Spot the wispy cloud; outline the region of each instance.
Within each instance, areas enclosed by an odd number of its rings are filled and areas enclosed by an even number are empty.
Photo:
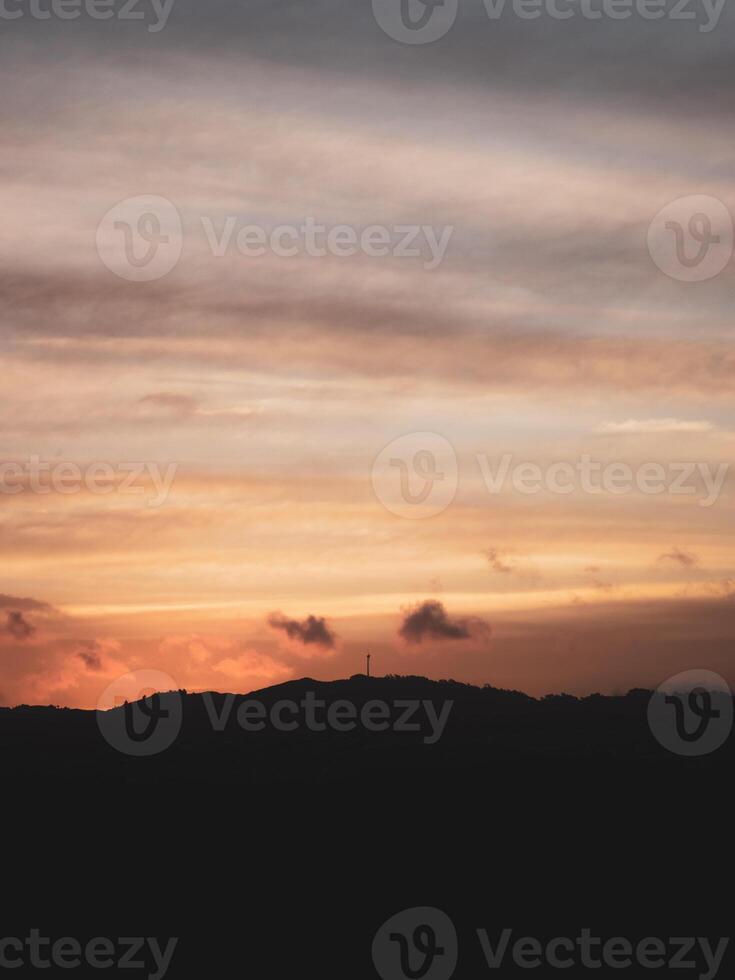
[[[152,409],[170,413],[179,416],[185,416],[193,413],[197,409],[198,403],[197,399],[187,395],[169,392],[156,392],[144,396],[137,403],[145,409]]]
[[[671,551],[661,554],[657,560],[660,562],[665,561],[669,561],[679,565],[684,568],[691,568],[695,566],[699,563],[699,559],[696,555],[684,551],[677,547],[673,547]]]
[[[506,559],[501,558],[502,553],[499,549],[490,547],[485,550],[484,554],[491,568],[498,573],[509,574],[513,572],[513,567],[508,563]]]
[[[709,422],[704,420],[692,421],[669,418],[639,420],[631,418],[623,422],[608,421],[599,425],[595,431],[602,434],[639,434],[688,433],[699,433],[711,431],[715,427]]]
[[[0,594],[0,609],[12,607],[15,609],[20,609],[30,611],[47,612],[53,612],[52,607],[47,603],[30,598],[21,598],[4,594]]]

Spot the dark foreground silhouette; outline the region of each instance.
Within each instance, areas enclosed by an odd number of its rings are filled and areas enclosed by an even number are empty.
[[[36,926],[45,936],[60,937],[180,937],[166,980],[213,976],[316,977],[328,980],[411,980],[423,961],[416,952],[413,971],[378,969],[373,943],[385,924],[407,909],[439,909],[456,927],[459,959],[451,980],[528,976],[507,957],[499,969],[489,969],[476,930],[483,928],[496,949],[504,930],[546,942],[591,930],[593,935],[639,942],[647,937],[730,935],[731,907],[716,884],[730,880],[732,737],[708,755],[686,758],[661,746],[648,725],[649,691],[633,691],[624,696],[534,699],[520,693],[415,677],[357,678],[326,683],[303,679],[244,696],[172,693],[104,713],[33,706],[0,710],[6,861],[18,861],[18,873],[4,878],[14,920],[2,935],[25,937]],[[174,735],[168,748],[139,758],[116,749],[99,727],[144,752]],[[593,976],[637,979],[651,971],[598,969]],[[532,975],[557,978],[560,971],[541,965]],[[339,731],[334,723],[349,725],[349,715],[360,716],[353,730]],[[590,976],[589,969],[570,967],[564,977]],[[290,731],[269,722],[278,704],[282,721]],[[732,976],[730,953],[717,978]],[[381,725],[390,714],[387,730],[370,731],[363,722]],[[261,731],[246,731],[241,722],[256,724],[268,720]],[[389,928],[411,943],[414,930]],[[438,967],[426,980],[450,980]],[[420,703],[409,718],[405,702]]]
[[[125,783],[161,783],[249,785],[330,784],[445,781],[471,784],[491,773],[570,771],[600,775],[615,770],[697,773],[733,770],[735,747],[732,737],[711,753],[691,759],[661,744],[652,733],[647,714],[652,691],[634,690],[622,696],[593,695],[580,698],[562,694],[536,699],[519,692],[412,676],[356,677],[330,682],[296,680],[245,695],[166,693],[104,712],[28,706],[0,710],[0,735],[5,775],[21,783],[29,778],[101,786]],[[672,705],[671,724],[673,733],[677,717]]]

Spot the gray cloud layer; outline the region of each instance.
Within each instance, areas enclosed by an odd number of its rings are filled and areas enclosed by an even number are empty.
[[[96,22],[84,17],[74,22],[20,20],[4,24],[2,46],[12,51],[21,38],[39,44],[71,41],[125,54],[145,67],[147,56],[178,50],[199,51],[214,59],[252,57],[275,64],[295,65],[358,77],[392,78],[407,85],[440,79],[445,86],[492,87],[532,94],[552,91],[575,98],[642,101],[679,113],[700,112],[731,116],[733,107],[733,57],[735,12],[728,3],[716,28],[705,34],[698,29],[710,20],[702,3],[692,1],[683,12],[694,20],[647,20],[637,15],[624,20],[588,20],[578,15],[566,21],[545,16],[525,21],[506,10],[499,19],[490,20],[481,0],[463,0],[452,31],[435,43],[413,47],[395,43],[378,28],[369,4],[358,0],[317,0],[308,4],[275,4],[262,0],[234,3],[223,0],[177,0],[165,29],[152,35],[138,22]],[[674,10],[674,0],[667,0],[666,10]],[[389,103],[382,110],[390,116]]]

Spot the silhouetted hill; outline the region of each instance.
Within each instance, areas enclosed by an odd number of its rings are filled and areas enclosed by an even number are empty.
[[[3,785],[16,817],[5,836],[20,867],[12,907],[22,910],[16,936],[37,925],[54,935],[181,936],[181,946],[168,976],[173,980],[217,972],[235,975],[260,959],[267,980],[301,972],[373,980],[372,939],[388,918],[404,909],[427,906],[443,909],[458,926],[464,950],[455,980],[487,975],[474,929],[513,927],[515,936],[575,936],[587,925],[607,936],[712,935],[720,892],[701,888],[700,849],[717,869],[731,833],[732,738],[710,755],[686,759],[667,750],[653,736],[646,720],[651,691],[632,691],[622,697],[530,697],[518,692],[415,677],[355,678],[337,681],[296,680],[247,695],[171,693],[128,705],[129,716],[168,711],[161,724],[180,722],[168,749],[139,758],[121,753],[105,739],[125,735],[125,706],[103,713],[42,707],[0,709]],[[236,717],[255,701],[268,713],[282,704],[299,705],[310,697],[361,712],[373,703],[432,702],[435,715],[420,714],[418,731],[353,729],[244,730]],[[440,737],[430,741],[443,706],[454,702]],[[668,900],[674,911],[655,922]],[[528,971],[493,971],[503,978]]]
[[[516,774],[552,766],[597,773],[628,765],[698,772],[730,766],[735,755],[732,738],[711,754],[692,760],[667,750],[653,736],[646,716],[652,692],[636,689],[623,696],[592,695],[578,698],[563,694],[536,699],[519,692],[412,676],[355,677],[327,682],[307,678],[290,681],[245,695],[170,692],[102,713],[49,707],[0,708],[0,732],[4,771],[20,782],[31,776],[50,781],[94,781],[95,785],[130,783],[160,783],[248,785],[331,784],[413,780],[474,781],[502,771]]]

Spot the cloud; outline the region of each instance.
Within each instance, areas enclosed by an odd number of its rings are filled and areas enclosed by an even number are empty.
[[[145,410],[147,418],[154,416],[159,422],[162,414],[167,418],[190,421],[203,420],[228,421],[236,422],[253,417],[258,414],[258,409],[250,405],[228,405],[220,407],[208,408],[201,407],[198,399],[188,395],[165,392],[149,394],[138,400],[137,405]]]
[[[310,615],[303,620],[290,619],[279,612],[271,614],[268,618],[268,623],[273,629],[283,631],[290,639],[305,645],[315,645],[330,649],[334,649],[336,642],[336,636],[328,627],[325,618]]]
[[[425,639],[442,639],[461,640],[470,639],[477,634],[488,633],[490,629],[489,625],[479,618],[450,618],[443,604],[437,600],[426,600],[406,612],[404,620],[398,632],[405,641],[412,644],[419,644]]]
[[[211,666],[214,670],[227,678],[240,684],[247,684],[250,688],[254,684],[272,684],[290,677],[293,672],[291,668],[279,662],[270,656],[255,650],[248,650],[236,656],[228,657]]]
[[[205,636],[196,633],[165,636],[159,643],[159,652],[165,656],[171,656],[182,662],[186,662],[196,665],[205,665],[218,655],[222,657],[235,651],[235,644],[229,638]]]
[[[167,392],[157,392],[145,396],[138,401],[138,405],[148,408],[161,409],[181,417],[194,413],[198,406],[198,401],[191,396]]]
[[[0,609],[11,607],[28,611],[40,611],[47,612],[53,610],[49,604],[30,598],[20,598],[4,594],[0,594]]]
[[[88,643],[76,652],[76,657],[82,661],[86,670],[93,673],[110,673],[118,669],[121,663],[119,656],[122,650],[121,644],[116,639],[108,638],[106,639],[97,639]]]
[[[511,565],[507,564],[500,558],[501,553],[502,552],[495,548],[489,548],[484,551],[484,554],[494,571],[507,574],[513,572],[513,568]]]
[[[88,670],[93,671],[100,671],[102,668],[102,663],[99,654],[93,651],[88,651],[82,650],[77,653],[77,655],[83,662]]]
[[[312,91],[322,75],[333,84],[328,105],[350,98],[353,110],[370,111],[354,96],[359,80],[377,77],[393,88],[396,115],[401,109],[400,82],[412,76],[420,93],[439,79],[449,97],[466,86],[465,102],[454,104],[460,122],[474,92],[534,93],[548,117],[551,96],[618,106],[659,111],[657,122],[689,122],[693,106],[700,106],[700,115],[730,117],[731,105],[725,96],[733,84],[732,12],[725,3],[719,30],[698,31],[709,19],[703,8],[693,11],[693,24],[666,17],[655,22],[641,19],[592,21],[579,15],[563,22],[541,16],[533,22],[512,17],[510,9],[491,21],[483,4],[467,4],[449,33],[435,43],[395,52],[396,48],[377,26],[370,5],[351,0],[337,5],[321,0],[309,5],[241,4],[215,0],[205,6],[190,0],[179,4],[165,31],[145,36],[170,62],[172,53],[184,49],[189,56],[178,72],[184,94],[203,92],[221,82],[227,68],[254,59],[280,68],[297,67],[310,84],[303,84],[302,100],[318,98]],[[85,17],[73,35],[89,61],[95,46],[124,43],[124,31],[112,38],[104,22]],[[69,37],[63,22],[53,19],[41,34],[46,45],[55,44],[54,54]],[[4,59],[29,60],[15,33],[5,38]],[[11,101],[25,107],[37,100],[38,83]],[[671,85],[690,78],[690,85],[674,103],[670,97]],[[44,96],[52,105],[64,97],[57,84]],[[35,38],[39,25],[30,19],[16,22]],[[274,96],[267,88],[260,101]],[[548,119],[540,112],[539,127]],[[55,60],[47,55],[50,70]]]
[[[699,558],[694,554],[685,552],[677,547],[673,547],[671,551],[660,555],[657,561],[671,561],[678,564],[684,568],[690,568],[698,564]]]
[[[24,617],[22,612],[18,611],[11,611],[7,613],[6,630],[17,640],[22,641],[32,636],[36,631],[35,627],[30,624]]]
[[[246,405],[233,406],[217,409],[198,409],[195,414],[200,418],[222,420],[231,420],[235,421],[251,418],[259,413],[259,409]]]
[[[541,579],[541,572],[525,559],[508,558],[508,552],[504,549],[492,547],[484,550],[483,554],[492,570],[497,573],[505,575],[513,575],[520,579],[530,582],[535,582]]]
[[[735,581],[731,578],[725,578],[719,581],[708,582],[703,584],[704,595],[709,595],[727,602],[732,602],[735,597]]]
[[[602,580],[599,575],[600,570],[599,566],[591,565],[584,568],[584,573],[589,576],[589,584],[594,588],[601,591],[610,591],[615,588],[613,583]]]
[[[689,421],[670,418],[639,420],[631,418],[623,422],[605,422],[598,426],[595,431],[602,434],[627,434],[698,433],[711,431],[714,427],[710,422],[704,420],[694,421]]]

